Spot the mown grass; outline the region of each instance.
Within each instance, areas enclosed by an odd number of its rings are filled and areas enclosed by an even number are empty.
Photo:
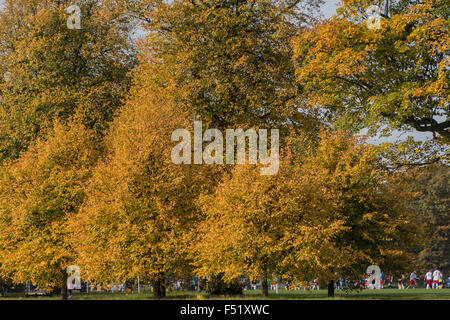
[[[254,299],[285,300],[384,300],[450,300],[450,289],[429,290],[423,289],[411,289],[407,290],[389,289],[384,289],[380,290],[345,291],[336,291],[336,296],[328,299],[326,290],[316,290],[312,291],[300,290],[291,291],[281,290],[278,295],[273,291],[269,291],[269,298],[262,298],[260,290],[245,291],[244,295],[228,297],[224,296],[210,296],[203,292],[188,291],[180,292],[168,292],[164,299],[169,300],[198,300],[219,299],[242,300]],[[139,300],[154,299],[152,294],[149,290],[145,290],[139,294],[137,293],[113,293],[101,292],[83,293],[75,292],[70,300]],[[50,297],[26,297],[22,294],[10,293],[6,299],[43,300],[50,300],[61,299],[57,294]]]

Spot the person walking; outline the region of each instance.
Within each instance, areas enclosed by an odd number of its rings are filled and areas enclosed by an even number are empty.
[[[392,274],[389,274],[388,279],[388,287],[391,288],[392,288],[393,277]]]
[[[430,269],[425,275],[426,289],[430,289],[431,285],[432,285],[432,281],[433,275]]]
[[[438,289],[439,287],[439,278],[441,274],[439,270],[437,268],[433,273],[433,283],[432,288],[434,289]]]
[[[407,289],[411,288],[415,289],[416,285],[416,280],[417,276],[415,271],[413,271],[410,275],[409,285],[408,285]]]
[[[402,274],[398,279],[398,289],[403,290],[404,288],[404,279],[403,281],[404,275]]]

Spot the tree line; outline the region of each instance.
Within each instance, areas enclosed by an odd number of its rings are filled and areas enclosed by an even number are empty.
[[[399,270],[413,264],[449,268],[448,128],[449,6],[445,0],[394,1],[389,19],[383,19],[379,30],[369,30],[365,24],[365,8],[374,1],[345,1],[335,17],[321,21],[316,13],[320,1],[280,0],[177,0],[169,2],[154,0],[79,0],[81,29],[68,29],[66,8],[74,3],[67,1],[6,0],[0,15],[0,114],[0,276],[19,284],[28,281],[44,289],[65,288],[67,266],[75,264],[81,267],[83,279],[99,282],[122,281],[139,276],[152,281],[157,289],[170,274],[218,277],[229,283],[242,276],[262,280],[263,294],[268,295],[267,280],[285,277],[302,283],[317,277],[332,284],[336,277],[359,278],[369,264],[376,264],[386,270]],[[206,128],[280,129],[280,170],[276,176],[260,176],[260,165],[175,165],[171,160],[171,133],[178,128],[192,128],[193,119],[201,119]],[[372,135],[411,128],[434,135],[429,141],[371,144],[357,133],[367,127]],[[162,293],[155,289],[155,299]]]

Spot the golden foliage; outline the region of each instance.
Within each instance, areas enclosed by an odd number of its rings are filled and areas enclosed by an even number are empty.
[[[94,133],[85,128],[78,120],[72,120],[68,126],[56,122],[48,137],[38,139],[36,143],[17,160],[3,165],[0,174],[0,249],[1,274],[11,277],[17,283],[29,281],[45,289],[61,286],[65,278],[66,267],[73,263],[75,256],[72,240],[72,230],[68,222],[71,217],[77,213],[85,198],[85,184],[91,174],[91,169],[99,155],[99,151]]]
[[[286,154],[277,176],[260,176],[256,167],[248,165],[236,166],[231,177],[225,178],[214,194],[202,196],[200,202],[206,215],[198,233],[198,242],[194,244],[196,260],[199,272],[203,275],[224,273],[227,280],[243,275],[253,278],[260,276],[289,276],[301,281],[308,281],[317,276],[323,280],[334,279],[336,271],[358,277],[366,264],[375,263],[385,267],[395,259],[400,265],[407,260],[409,247],[417,235],[415,227],[409,224],[410,211],[407,206],[408,192],[398,195],[399,182],[383,176],[374,150],[341,134],[323,133],[317,150],[301,156],[301,161],[295,158],[299,155]]]

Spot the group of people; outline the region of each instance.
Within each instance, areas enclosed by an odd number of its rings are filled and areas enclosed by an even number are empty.
[[[424,284],[427,289],[440,289],[445,287],[450,289],[450,275],[445,281],[444,275],[437,269],[433,271],[431,270],[425,273],[424,280]],[[414,270],[409,277],[409,283],[406,289],[412,288],[416,287],[418,276]],[[403,273],[402,275],[398,280],[398,289],[405,289],[405,277]]]
[[[337,279],[334,283],[336,290],[344,289],[350,285],[352,287],[362,287],[365,289],[372,289],[395,288],[395,279],[391,273],[387,275],[378,268],[377,273],[373,272],[359,282],[354,283],[342,278],[336,273]],[[447,280],[444,276],[437,268],[435,271],[430,270],[424,274],[424,286],[428,289],[450,288],[450,270]],[[321,289],[319,278],[315,277],[308,285],[299,285],[289,281],[282,281],[281,283],[276,281],[268,281],[268,287],[272,290],[278,290],[279,288],[284,286],[285,290],[297,290],[302,289],[306,291],[308,287],[312,290],[317,290]],[[398,274],[397,285],[398,289],[413,289],[417,286],[419,278],[416,271],[414,271],[409,274],[409,280],[407,273]],[[261,288],[261,283],[256,281],[249,281],[243,290],[255,290]],[[175,290],[179,291],[183,287],[181,279],[173,283]],[[189,287],[193,289],[198,288],[198,278],[194,278],[194,280]]]
[[[385,275],[380,269],[378,275],[371,280],[362,278],[360,283],[349,283],[348,280],[341,278],[335,281],[335,289],[339,290],[351,285],[360,287],[361,284],[364,289],[372,289],[395,288],[395,281],[392,274]],[[437,269],[433,271],[430,270],[424,274],[424,284],[427,289],[431,289],[450,288],[450,271],[447,279],[445,279],[443,274]],[[407,273],[401,273],[397,279],[398,289],[412,289],[416,288],[419,278],[416,271],[414,271],[409,274],[409,281],[407,277]],[[306,290],[308,286],[296,285],[291,282],[283,282],[284,286],[286,290],[295,290],[302,289]],[[318,277],[315,277],[309,284],[309,288],[312,290],[320,290],[320,282]],[[261,288],[261,282],[251,281],[246,286],[245,290],[255,290]],[[277,290],[279,283],[275,281],[268,281],[268,285],[271,290]],[[182,287],[182,281],[179,280],[174,283],[175,290],[179,291]],[[191,286],[197,288],[198,278],[194,278]]]
[[[444,279],[443,275],[440,271],[436,269],[432,273],[430,269],[425,275],[424,280],[426,284],[426,288],[430,290],[430,287],[434,289],[442,288],[444,285]],[[449,276],[445,284],[447,288],[450,288],[450,276]]]
[[[425,273],[424,280],[424,284],[427,289],[431,289],[450,288],[450,274],[445,281],[444,275],[437,269],[433,271],[431,270]],[[416,271],[412,271],[409,276],[409,280],[408,282],[405,273],[402,274],[398,277],[397,282],[398,289],[402,290],[407,289],[412,289],[416,288],[417,284],[418,278]],[[381,272],[379,284],[379,288],[383,288],[386,284],[389,288],[393,288],[393,275],[388,275],[386,279],[384,272]],[[370,288],[370,284],[365,280],[364,288]]]

